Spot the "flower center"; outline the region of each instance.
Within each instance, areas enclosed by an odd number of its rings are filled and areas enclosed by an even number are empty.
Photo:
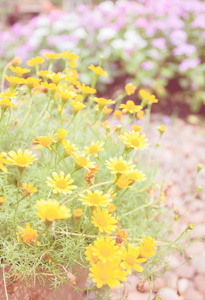
[[[133,101],[131,101],[129,102],[128,100],[127,105],[127,109],[130,110],[134,110],[135,109],[135,105]]]
[[[80,166],[84,166],[83,167],[87,165],[88,162],[86,158],[84,157],[79,157],[81,158],[78,158],[77,162]]]
[[[99,274],[99,278],[102,282],[106,283],[109,277],[108,276],[110,275],[107,274],[107,270],[101,270]]]
[[[131,138],[131,145],[136,146],[134,147],[138,147],[140,144],[139,139],[135,138]]]
[[[97,222],[100,227],[106,227],[107,225],[107,223],[104,217],[105,216],[98,216],[97,218]]]
[[[56,186],[61,189],[63,189],[67,188],[67,184],[65,180],[64,179],[60,179],[56,181]]]
[[[90,147],[89,152],[90,154],[94,154],[98,152],[98,150],[97,146],[93,145],[91,146]]]
[[[26,157],[22,155],[23,156],[18,156],[16,159],[16,164],[19,166],[23,166],[29,163],[28,162],[28,161]]]
[[[55,207],[48,207],[46,211],[45,212],[45,218],[50,221],[52,221],[58,218],[58,209]]]
[[[127,169],[125,164],[122,162],[117,162],[115,165],[115,170],[119,172],[122,172],[126,170]]]
[[[125,261],[128,265],[132,266],[135,265],[136,261],[136,258],[132,255],[130,254],[129,253],[125,259]]]
[[[109,257],[111,253],[110,248],[106,247],[105,247],[101,249],[100,252],[103,257]]]
[[[94,194],[90,196],[89,201],[93,204],[99,204],[100,202],[100,197],[97,195]]]
[[[50,137],[43,137],[39,138],[39,140],[40,144],[44,146],[45,147],[51,144],[52,140]]]

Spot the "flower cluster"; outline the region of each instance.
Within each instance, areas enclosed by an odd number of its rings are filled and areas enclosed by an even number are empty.
[[[158,100],[146,90],[140,90],[136,103],[126,98],[135,93],[136,87],[131,81],[125,86],[123,95],[114,99],[97,96],[96,83],[99,78],[109,76],[102,66],[87,66],[92,78],[89,84],[83,82],[77,68],[78,56],[66,50],[59,53],[47,53],[43,56],[36,56],[27,62],[31,69],[15,67],[5,70],[4,77],[9,85],[8,90],[2,90],[0,96],[3,101],[15,101],[15,109],[8,105],[7,110],[1,104],[0,151],[0,211],[5,219],[4,232],[0,238],[13,237],[8,241],[9,246],[2,246],[3,256],[9,264],[12,257],[15,264],[16,254],[6,249],[16,249],[23,252],[24,265],[27,269],[32,259],[37,275],[39,268],[50,271],[61,280],[65,280],[68,266],[76,261],[90,269],[90,275],[98,288],[108,285],[112,289],[122,283],[133,270],[143,272],[143,264],[150,264],[149,273],[154,263],[148,257],[155,257],[155,248],[158,231],[153,230],[153,223],[159,225],[159,219],[146,217],[153,214],[153,209],[161,205],[160,199],[154,189],[156,179],[149,174],[149,165],[141,157],[149,146],[144,130],[143,122],[148,120],[152,105]],[[55,60],[64,64],[63,72],[54,72]],[[156,130],[160,140],[165,130],[163,125]],[[60,265],[66,273],[64,279],[58,271]],[[23,273],[18,261],[14,267]],[[14,72],[16,76],[8,76],[7,72]],[[132,229],[134,237],[127,237]],[[91,267],[84,260],[85,255]],[[35,75],[26,77],[29,72]],[[143,225],[139,232],[137,226]],[[125,218],[128,213],[130,218]]]
[[[101,236],[95,240],[94,245],[90,244],[86,249],[86,258],[92,266],[90,269],[91,273],[89,274],[93,279],[93,281],[97,283],[97,287],[99,288],[106,284],[112,289],[116,287],[120,287],[120,281],[125,281],[127,280],[126,276],[132,273],[133,268],[139,272],[143,272],[143,267],[138,263],[143,263],[147,262],[147,258],[153,256],[155,253],[155,244],[154,240],[149,236],[143,239],[143,243],[140,244],[140,247],[136,247],[125,240],[124,239],[125,245],[123,245],[117,242],[117,238],[112,238],[108,236]]]

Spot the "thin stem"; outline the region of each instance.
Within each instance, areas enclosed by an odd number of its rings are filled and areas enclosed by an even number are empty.
[[[20,129],[22,127],[26,120],[30,111],[33,99],[33,94],[32,94],[30,102],[29,107],[23,121],[22,122],[20,126]]]
[[[9,300],[7,291],[6,282],[5,275],[5,271],[4,270],[5,266],[4,265],[2,266],[3,270],[3,275],[4,285],[6,297],[6,300]]]
[[[86,183],[80,191],[73,197],[65,202],[64,205],[67,203],[69,203],[73,200],[80,194],[82,193],[84,188],[86,187],[87,183]],[[59,202],[61,202],[65,199],[63,199]]]
[[[10,65],[12,65],[12,61],[10,61],[5,67],[3,71],[2,78],[1,86],[1,90],[2,94],[4,90],[4,83],[5,79],[4,75],[5,75]]]
[[[66,129],[71,125],[75,117],[75,114],[74,114],[71,120],[67,126],[64,128]]]
[[[121,214],[121,218],[128,215],[133,213],[143,208],[150,206],[153,202],[154,198],[152,196],[151,199],[149,203],[147,204],[145,204],[133,210],[122,215]]]
[[[78,236],[82,236],[82,233],[77,233],[61,231],[54,231],[54,233],[64,234],[67,235]],[[175,245],[172,245],[169,243],[164,242],[155,240],[155,244],[156,243],[159,245],[167,245],[172,247],[178,250],[180,249]],[[143,239],[133,238],[127,238],[128,241],[132,241],[143,242]],[[99,237],[99,235],[83,234],[84,237],[95,238]],[[109,236],[114,239],[117,237],[115,236]]]

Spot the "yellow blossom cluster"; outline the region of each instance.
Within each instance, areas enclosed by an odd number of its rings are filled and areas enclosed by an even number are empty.
[[[15,76],[4,74],[4,78],[11,84],[7,90],[0,93],[1,123],[7,118],[8,123],[5,127],[5,132],[15,130],[18,141],[1,148],[0,157],[0,169],[6,179],[8,174],[15,174],[14,180],[16,195],[14,206],[18,212],[20,202],[25,211],[29,206],[29,216],[33,213],[33,219],[26,220],[26,213],[18,221],[14,218],[18,241],[23,246],[42,247],[46,252],[48,247],[56,243],[59,231],[55,229],[61,226],[66,230],[71,229],[70,235],[93,238],[92,233],[96,234],[92,243],[86,238],[87,245],[85,254],[87,260],[90,264],[90,276],[99,288],[106,284],[112,289],[127,280],[127,276],[134,269],[139,272],[143,272],[143,267],[139,264],[147,262],[147,259],[155,254],[155,240],[149,236],[142,239],[139,245],[129,242],[127,230],[120,228],[120,218],[118,206],[121,201],[125,203],[129,201],[124,194],[130,191],[134,194],[139,185],[146,180],[146,176],[141,169],[141,165],[137,165],[135,154],[148,147],[147,140],[140,122],[145,113],[145,107],[157,102],[156,97],[143,90],[139,92],[142,101],[137,104],[132,100],[125,98],[135,93],[136,87],[131,83],[126,84],[124,95],[113,99],[105,98],[97,94],[96,81],[99,76],[108,76],[107,72],[100,66],[89,65],[88,69],[92,76],[92,81],[90,85],[81,82],[77,67],[78,56],[68,51],[60,53],[51,52],[33,58],[27,62],[31,69],[18,67],[19,62],[16,58],[16,63],[10,66],[9,71],[15,73]],[[55,64],[60,58],[64,60],[65,68],[60,72],[55,72]],[[2,188],[0,200],[1,209],[9,202],[4,196]],[[11,107],[15,107],[16,116],[19,108],[19,119],[13,117]],[[161,135],[166,128],[162,126],[158,129]],[[38,168],[42,171],[41,176],[37,176]],[[28,77],[27,73],[31,73],[33,77]],[[60,231],[61,235],[67,231]],[[112,120],[118,123],[113,125]],[[56,199],[52,198],[53,193]],[[33,180],[31,183],[31,173]]]

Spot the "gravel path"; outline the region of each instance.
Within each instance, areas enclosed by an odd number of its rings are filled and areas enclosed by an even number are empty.
[[[169,117],[163,118],[155,113],[152,117],[152,128],[148,135],[150,142],[156,142],[157,138],[156,129],[156,125],[161,125],[164,121],[166,124],[166,130],[162,138],[161,144],[155,153],[159,160],[159,177],[169,179],[172,183],[167,195],[167,205],[174,208],[179,211],[179,216],[185,212],[191,200],[192,196],[188,196],[189,188],[191,182],[196,173],[197,167],[201,163],[204,167],[198,175],[191,189],[191,194],[194,194],[198,186],[205,187],[205,132],[205,128],[198,124],[192,126],[179,118],[173,123]],[[163,289],[168,283],[168,287],[158,294],[164,300],[205,300],[205,205],[204,193],[202,189],[196,197],[189,211],[175,224],[173,229],[179,233],[183,232],[188,225],[192,223],[196,225],[191,234],[191,240],[199,240],[194,243],[184,252],[187,260],[191,254],[193,257],[189,262],[164,276],[166,278],[158,279],[155,286],[156,289]],[[125,287],[128,293],[128,300],[147,300],[149,293],[149,286],[146,282],[140,293],[137,289],[137,285],[139,281],[136,275],[132,275],[128,278],[130,283],[126,283]],[[184,261],[181,255],[174,256],[170,263],[170,268],[174,268],[180,265]],[[125,292],[120,289],[113,292],[112,300],[116,299],[120,299],[119,295]],[[181,293],[181,297],[177,296],[177,291]],[[151,300],[156,296],[153,293]]]

